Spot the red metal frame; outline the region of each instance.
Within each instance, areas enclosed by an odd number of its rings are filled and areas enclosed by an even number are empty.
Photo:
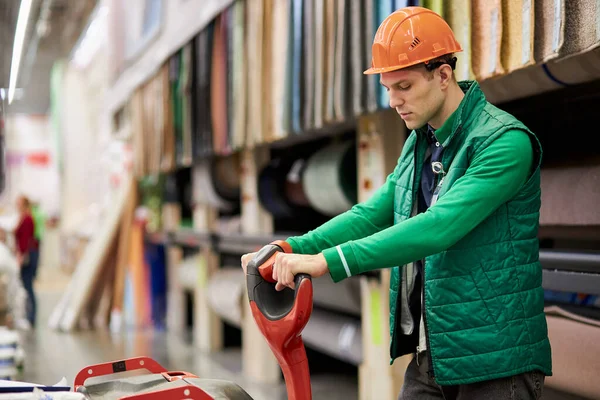
[[[74,390],[76,391],[78,387],[83,386],[88,378],[109,375],[121,372],[145,369],[152,373],[163,373],[168,371],[156,361],[148,357],[135,357],[127,359],[111,362],[97,364],[85,367],[77,374],[74,383]]]
[[[213,400],[215,399],[195,385],[187,385],[166,389],[123,397],[119,400]]]

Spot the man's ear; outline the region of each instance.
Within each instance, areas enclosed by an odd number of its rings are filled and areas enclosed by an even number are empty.
[[[440,81],[442,89],[446,89],[449,85],[451,82],[453,78],[453,71],[451,66],[447,64],[442,64],[437,70],[438,73],[440,78]]]

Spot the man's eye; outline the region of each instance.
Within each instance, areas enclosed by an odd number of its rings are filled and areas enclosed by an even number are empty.
[[[410,85],[406,85],[404,86],[399,86],[398,89],[401,90],[408,90],[410,87]]]

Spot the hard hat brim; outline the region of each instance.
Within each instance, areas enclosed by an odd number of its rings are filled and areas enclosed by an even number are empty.
[[[375,68],[377,67],[372,67],[362,72],[365,75],[371,75],[384,73],[391,72],[403,69],[417,65],[423,63],[430,61],[444,55],[443,54],[421,60],[416,60],[413,62],[401,65],[391,66],[387,67],[383,67]],[[462,47],[459,46],[456,50],[446,53],[447,54],[459,53],[463,51]]]

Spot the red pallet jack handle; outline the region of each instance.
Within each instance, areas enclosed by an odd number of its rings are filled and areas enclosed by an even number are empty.
[[[144,369],[153,374],[160,374],[169,382],[186,378],[197,378],[196,375],[183,371],[168,371],[156,361],[148,357],[134,357],[132,358],[87,366],[78,373],[74,381],[73,391],[77,391],[84,386],[87,379],[94,377],[105,376],[128,371],[140,370]],[[196,386],[192,385],[187,385],[178,387],[130,396],[122,397],[121,400],[152,400],[156,399],[171,400],[193,399],[194,400],[212,400],[214,399]]]
[[[275,290],[275,282],[272,278],[272,269],[278,252],[292,253],[291,247],[285,241],[275,241],[261,249],[247,267],[247,281],[249,301],[252,314],[260,330],[274,354],[283,372],[289,400],[312,400],[309,368],[305,349],[301,334],[309,319],[312,312],[312,304],[313,290],[311,277],[306,274],[299,274],[295,276],[295,289],[286,288],[281,291]]]

